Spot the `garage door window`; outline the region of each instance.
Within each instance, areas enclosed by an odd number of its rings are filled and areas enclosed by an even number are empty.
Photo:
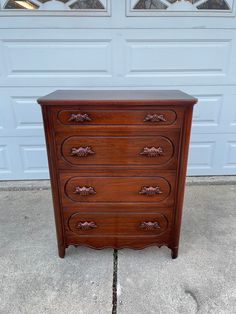
[[[7,0],[3,5],[4,10],[5,9],[16,10],[68,10],[91,11],[106,11],[106,0]]]
[[[186,1],[186,0],[182,1],[176,0],[139,0],[134,6],[135,11],[136,10],[156,10],[169,9],[173,9],[176,7],[186,7],[186,9],[195,9],[202,10],[200,9],[211,10],[230,10],[230,7],[228,3],[224,0],[190,0]]]
[[[159,13],[164,12],[201,12],[201,13],[205,12],[218,13],[223,12],[227,13],[232,12],[233,4],[233,0],[129,0],[128,14],[152,16]]]

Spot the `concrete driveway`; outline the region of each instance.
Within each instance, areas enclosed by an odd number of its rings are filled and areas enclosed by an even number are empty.
[[[217,182],[187,185],[179,257],[172,261],[169,249],[154,247],[139,251],[126,249],[115,252],[110,249],[98,251],[86,248],[78,248],[70,247],[67,251],[65,259],[58,258],[57,253],[51,196],[47,183],[23,183],[14,188],[14,184],[1,183],[0,204],[0,313],[4,314],[73,313],[91,314],[95,313],[141,314],[147,313],[164,314],[190,314],[194,313],[205,314],[236,314],[236,186],[230,184],[230,179],[226,184]]]

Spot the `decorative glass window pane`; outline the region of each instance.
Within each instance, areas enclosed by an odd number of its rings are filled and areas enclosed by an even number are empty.
[[[6,0],[5,4],[2,7],[5,9],[15,9],[34,10],[38,10],[36,9],[43,10],[74,10],[87,11],[91,10],[102,11],[106,11],[106,0]],[[0,1],[4,1],[5,0],[0,0]]]
[[[134,9],[143,9],[141,10],[145,9],[149,10],[158,9],[166,9],[168,6],[164,4],[164,3],[159,0],[142,0],[138,1],[134,7]]]
[[[141,10],[150,11],[166,10],[173,11],[187,11],[210,10],[231,10],[231,6],[229,5],[228,0],[139,0],[133,3],[132,10],[135,11]]]
[[[5,9],[29,9],[34,10],[39,8],[39,6],[32,2],[27,0],[28,1],[22,0],[9,0],[5,6]]]
[[[73,1],[73,2],[70,6],[71,9],[101,9],[101,10],[105,9],[103,4],[98,0],[75,0],[77,1]]]
[[[197,6],[197,9],[208,10],[230,10],[230,8],[227,2],[223,0],[209,0],[202,3]]]

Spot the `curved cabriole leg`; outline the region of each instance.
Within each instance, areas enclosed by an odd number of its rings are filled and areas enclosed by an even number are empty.
[[[173,247],[175,248],[171,248],[171,253],[172,259],[176,259],[178,256],[178,247]]]

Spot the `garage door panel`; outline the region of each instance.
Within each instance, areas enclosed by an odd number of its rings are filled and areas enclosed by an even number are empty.
[[[199,99],[198,104],[194,108],[192,130],[193,133],[236,133],[236,96],[234,92],[235,87],[226,87],[210,87],[215,89],[215,93],[196,93],[193,95]],[[198,87],[198,89],[204,91],[204,87]],[[209,89],[209,87],[206,88]]]
[[[142,78],[143,84],[150,82],[157,85],[179,85],[204,85],[202,84],[220,85],[235,82],[236,74],[236,68],[231,66],[234,59],[236,36],[235,32],[231,30],[217,32],[214,30],[180,30],[177,29],[173,30],[162,30],[160,32],[149,30],[139,30],[139,32],[128,30],[124,34],[124,40],[126,48],[126,72],[125,77],[127,84],[131,79],[134,84]]]
[[[3,176],[6,175],[8,176],[11,172],[11,167],[9,157],[9,153],[8,148],[6,144],[5,145],[3,144],[2,146],[2,142],[1,140],[0,151],[0,179],[3,179]]]
[[[236,101],[235,86],[183,86],[179,85],[181,86],[176,86],[176,89],[180,89],[198,98],[198,103],[194,107],[192,129],[192,134],[201,133],[220,133],[218,134],[227,133],[236,133]]]
[[[235,136],[230,139],[231,140],[225,141],[224,150],[225,151],[224,158],[223,171],[228,174],[236,174],[236,136]]]
[[[83,85],[102,80],[109,85],[113,73],[113,58],[114,52],[112,31],[108,30],[64,30],[60,31],[51,29],[44,29],[40,30],[33,29],[29,32],[19,29],[20,30],[0,30],[0,55],[3,62],[2,67],[2,75],[0,79],[1,86],[47,86],[68,85],[72,86]]]
[[[226,174],[235,175],[236,173],[236,134],[192,134],[191,139],[189,153],[188,168],[187,175],[228,175]]]
[[[4,116],[2,116],[2,127],[0,127],[0,137],[8,136],[44,136],[42,118],[40,106],[37,103],[37,99],[44,93],[44,89],[34,92],[34,90],[25,89],[25,90],[18,88],[13,89],[1,90],[2,100],[0,107],[1,107],[1,112],[3,112]]]
[[[1,129],[2,131],[4,127],[4,118],[2,114],[0,116],[0,131],[1,133]],[[0,107],[1,112],[2,110],[1,109],[3,108]]]
[[[46,150],[45,141],[43,137],[20,137],[22,138],[16,137],[0,138],[1,142],[0,149],[0,176],[1,180],[7,180],[12,179],[16,180],[23,179],[46,179],[49,177],[48,172],[48,167]]]
[[[188,170],[188,175],[209,175],[236,174],[236,163],[235,159],[236,149],[236,68],[235,64],[236,46],[236,36],[235,29],[175,29],[135,28],[131,29],[125,28],[104,29],[97,27],[93,29],[45,29],[42,24],[41,29],[0,29],[0,83],[1,87],[0,118],[0,178],[9,179],[39,179],[48,178],[48,170],[41,112],[35,99],[58,89],[178,89],[197,97],[199,101],[194,110]]]
[[[188,169],[188,174],[197,174],[212,171],[214,168],[214,155],[216,148],[216,138],[211,135],[207,135],[209,136],[204,135],[204,138],[201,139],[201,135],[196,138],[196,136],[192,136],[190,144],[189,152]]]
[[[19,153],[21,157],[22,161],[22,166],[24,174],[31,174],[35,175],[37,173],[43,174],[47,174],[48,173],[47,164],[46,152],[46,148],[44,143],[36,143],[39,141],[35,141],[37,142],[30,140],[26,141],[25,141],[19,145]]]
[[[217,132],[217,128],[219,131],[221,120],[221,113],[223,105],[223,94],[208,94],[204,95],[198,95],[198,102],[197,107],[196,105],[194,109],[193,118],[192,129],[194,133],[202,133],[209,132],[209,130],[212,132]]]
[[[12,97],[11,97],[13,113],[15,120],[15,126],[16,130],[27,131],[31,132],[33,130],[40,130],[40,135],[43,135],[42,130],[43,132],[43,127],[40,107],[36,105],[36,101],[37,97],[30,97],[26,96],[24,97],[18,96],[14,96]]]
[[[225,96],[225,101],[226,99],[225,105],[222,111],[222,122],[223,132],[229,132],[236,133],[236,92],[235,94],[236,87],[234,87],[234,92],[233,94],[227,93]]]
[[[27,34],[22,30],[12,30],[0,31],[1,45],[0,53],[5,64],[3,74],[0,80],[1,84],[7,86],[56,86],[60,85],[75,86],[141,86],[150,86],[203,85],[215,85],[235,84],[236,78],[236,68],[231,66],[234,61],[234,55],[236,51],[236,33],[232,30],[224,30],[182,29],[171,30],[166,29],[159,32],[154,29],[121,29],[104,30],[100,28],[92,30],[72,30],[64,29],[60,32],[51,29],[31,30]]]
[[[107,40],[100,41],[95,39],[89,42],[81,40],[75,41],[67,41],[63,39],[57,43],[55,39],[45,41],[32,39],[30,42],[22,40],[15,41],[7,41],[3,43],[6,58],[8,77],[12,76],[22,78],[22,75],[32,77],[39,76],[47,77],[51,75],[56,76],[62,76],[66,75],[73,76],[82,76],[86,75],[95,76],[111,75],[111,49],[110,42]]]
[[[167,39],[163,40],[159,39],[153,40],[141,40],[137,41],[129,40],[126,42],[127,48],[127,71],[126,76],[150,76],[154,77],[175,76],[175,78],[183,76],[188,76],[192,77],[199,76],[221,76],[223,77],[227,75],[227,67],[230,50],[230,41],[222,41],[218,40],[214,41],[210,40],[209,41],[192,39],[184,40],[180,38],[178,39]],[[204,56],[212,56],[209,58]]]
[[[9,97],[9,93],[11,93],[11,89],[9,90],[5,90],[7,89],[0,88],[1,99],[0,104],[0,113],[1,111],[0,118],[0,142],[1,144],[3,139],[2,137],[14,135],[16,134],[15,129],[15,118],[13,114],[11,99],[11,97]]]

